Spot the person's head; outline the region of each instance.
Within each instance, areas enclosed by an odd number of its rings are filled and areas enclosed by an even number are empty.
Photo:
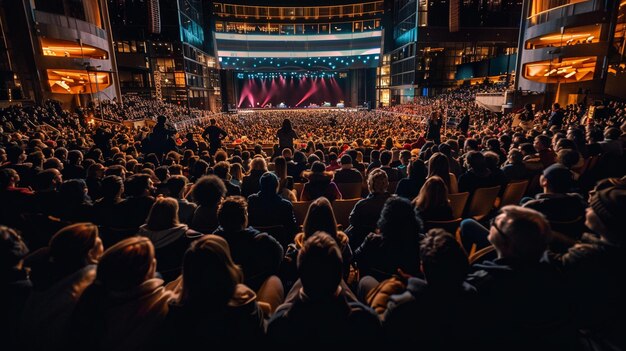
[[[440,208],[449,206],[448,193],[448,189],[443,179],[437,176],[429,177],[420,190],[418,195],[414,200],[415,207],[420,211],[425,211],[431,209]]]
[[[381,154],[379,150],[372,150],[370,156],[371,160],[373,161],[377,160],[381,160],[380,159]]]
[[[70,150],[68,154],[67,159],[69,164],[74,165],[80,165],[80,164],[83,160],[83,155],[81,151],[77,150]]]
[[[315,232],[322,231],[334,238],[337,238],[337,224],[333,210],[329,200],[324,197],[320,197],[313,201],[310,205],[303,223],[303,227],[304,237],[311,237]]]
[[[278,177],[282,180],[282,179],[286,179],[288,175],[287,170],[287,163],[286,159],[282,156],[280,156],[275,158],[274,163],[275,169],[274,171]]]
[[[55,157],[50,157],[44,161],[43,166],[44,169],[56,169],[60,171],[64,169],[64,168],[63,164],[61,160]]]
[[[173,228],[179,225],[178,211],[179,207],[176,199],[167,197],[169,198],[157,198],[150,211],[146,220],[146,228],[153,231],[159,231]]]
[[[401,164],[406,166],[407,165],[411,162],[411,152],[408,150],[402,150],[400,153],[399,158],[401,162]]]
[[[321,174],[325,172],[325,166],[322,162],[318,161],[316,161],[312,164],[311,168],[311,172]]]
[[[103,245],[99,235],[98,227],[90,223],[77,223],[65,227],[54,234],[50,240],[49,245],[49,249],[50,261],[58,267],[67,272],[73,272],[87,265],[98,263],[99,260],[103,253]]]
[[[265,172],[260,178],[259,183],[260,187],[260,191],[262,195],[276,195],[278,190],[279,183],[279,179],[274,173],[270,172]]]
[[[195,184],[192,189],[192,194],[193,200],[201,206],[208,206],[206,207],[216,206],[220,202],[227,192],[224,184],[221,179],[213,175],[201,177]]]
[[[523,156],[531,156],[535,154],[536,152],[536,151],[532,144],[528,143],[524,143],[520,144],[520,150]]]
[[[352,157],[348,154],[346,152],[340,159],[340,164],[342,169],[351,169],[353,165],[353,161]]]
[[[535,137],[533,145],[536,150],[539,151],[546,150],[550,148],[551,142],[550,138],[546,135],[539,135]]]
[[[213,167],[213,171],[216,176],[223,180],[229,180],[230,176],[229,172],[230,168],[230,166],[228,162],[224,161],[220,161]]]
[[[22,259],[30,252],[19,234],[13,229],[3,225],[0,225],[0,275],[4,275],[4,272],[7,272],[15,268],[21,268]]]
[[[547,247],[547,238],[551,231],[549,223],[543,215],[539,212],[531,209],[512,205],[502,207],[499,214],[493,220],[489,231],[488,238],[489,242],[493,244],[500,258],[513,258],[531,262],[535,262],[539,261]]]
[[[523,162],[523,155],[521,151],[517,149],[511,149],[508,154],[508,162],[511,164],[522,164]]]
[[[335,240],[329,234],[322,232],[318,232],[305,240],[303,247],[299,250],[297,260],[297,267],[305,295],[312,300],[322,300],[331,299],[337,294],[342,277],[342,273],[343,264],[341,252]]]
[[[287,148],[284,148],[282,151],[282,157],[284,157],[286,159],[291,159],[293,157],[293,153],[291,149]]]
[[[124,292],[133,289],[137,287],[146,281],[153,278],[156,270],[156,262],[154,246],[148,238],[139,236],[135,236],[123,240],[108,248],[101,257],[98,266],[96,280],[107,292]]]
[[[157,123],[162,124],[163,124],[167,121],[167,117],[164,115],[159,115],[157,118]]]
[[[124,183],[121,177],[112,175],[104,178],[101,184],[102,188],[102,192],[105,199],[120,199],[122,194],[124,190]]]
[[[216,119],[212,118],[210,120],[210,125],[216,125]]]
[[[19,174],[13,169],[9,168],[5,168],[5,169],[0,170],[0,190],[5,190],[10,187],[16,187],[20,180]]]
[[[540,184],[543,189],[545,193],[566,193],[571,190],[573,183],[573,179],[572,172],[568,168],[561,164],[556,163],[544,169],[544,170],[540,178]]]
[[[242,270],[233,262],[228,244],[225,239],[215,235],[205,235],[192,243],[183,258],[182,289],[179,302],[183,305],[197,307],[208,307],[212,306],[225,307],[233,295],[237,285],[243,282]]]
[[[385,202],[379,218],[377,222],[377,226],[383,236],[389,240],[397,240],[402,241],[415,239],[422,230],[422,220],[418,215],[410,201],[401,197],[391,197]]]
[[[619,140],[621,133],[620,129],[619,129],[615,127],[611,127],[604,130],[604,139],[612,141]]]
[[[126,179],[124,186],[125,190],[126,197],[134,197],[149,196],[154,188],[153,182],[151,178],[148,174],[135,174]]]
[[[450,171],[448,159],[443,153],[437,152],[430,157],[428,164],[428,177],[437,176],[441,177],[448,185],[450,182]]]
[[[247,203],[245,198],[240,196],[229,196],[222,201],[218,207],[217,216],[219,224],[226,232],[237,232],[246,228],[248,224],[248,220]]]
[[[411,161],[408,166],[407,169],[408,177],[412,179],[425,179],[427,175],[427,169],[423,161],[418,159],[414,159],[416,160]]]
[[[571,149],[562,149],[557,152],[557,163],[561,164],[567,168],[570,169],[574,168],[580,161],[580,155],[578,151]]]
[[[267,167],[265,159],[261,157],[256,157],[251,160],[250,165],[250,169],[253,171],[257,171],[268,172]]]
[[[477,151],[472,151],[467,154],[466,159],[466,163],[467,167],[476,173],[483,173],[487,171],[487,165],[486,160],[484,156],[481,152]]]
[[[621,185],[613,186],[595,192],[590,199],[590,205],[586,211],[586,219],[585,224],[589,229],[614,245],[623,246],[624,242],[623,218],[626,218],[626,206],[623,205],[626,203],[626,188],[622,183]]]
[[[292,129],[292,125],[290,120],[288,119],[284,119],[282,123],[282,129],[286,131],[287,131]]]
[[[390,164],[392,157],[392,152],[387,150],[383,150],[380,155],[380,159],[381,165],[386,166],[387,166]]]
[[[188,184],[188,180],[185,176],[179,175],[173,175],[167,180],[166,185],[170,196],[176,199],[182,199],[184,195],[184,191]]]
[[[389,184],[388,177],[385,171],[380,169],[373,169],[369,174],[367,180],[368,189],[370,193],[375,194],[382,194],[388,191]]]
[[[435,287],[452,288],[460,286],[464,281],[469,271],[469,264],[467,256],[465,252],[461,246],[451,234],[442,229],[431,229],[424,237],[420,244],[420,251],[421,267],[428,284]]]
[[[80,204],[88,200],[89,200],[87,193],[88,193],[88,189],[86,184],[83,179],[72,179],[63,182],[59,188],[59,195],[62,200],[67,204]]]
[[[225,151],[220,149],[220,150],[215,153],[214,159],[216,163],[223,162],[221,161],[225,161],[228,159],[228,155]]]
[[[231,176],[234,180],[242,181],[243,177],[243,168],[241,164],[239,163],[234,163],[230,165],[230,169],[229,172]]]
[[[555,111],[559,110],[560,108],[560,104],[558,103],[554,103],[552,106],[552,110]]]

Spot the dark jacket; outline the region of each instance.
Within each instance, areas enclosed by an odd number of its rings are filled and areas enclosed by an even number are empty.
[[[196,231],[200,232],[204,234],[208,234],[212,233],[218,227],[217,212],[217,205],[215,206],[198,206],[195,211],[193,217],[192,223],[190,228]]]
[[[253,194],[258,192],[260,188],[260,178],[265,172],[261,170],[252,170],[248,176],[244,176],[241,187],[241,196],[247,197]]]
[[[17,336],[19,320],[26,302],[30,295],[33,287],[31,282],[28,277],[27,270],[9,269],[0,272],[0,312],[0,325],[4,327],[3,333],[4,337],[2,343],[3,349],[10,350],[15,350],[19,349]]]
[[[502,167],[502,170],[508,182],[519,181],[527,180],[529,176],[529,172],[523,163],[518,164],[507,164]]]
[[[575,307],[575,322],[577,328],[586,330],[595,335],[599,335],[622,348],[626,348],[624,337],[626,333],[626,304],[624,300],[626,283],[625,279],[626,265],[626,250],[589,234],[584,234],[580,243],[570,248],[564,255],[554,255],[553,260],[565,273],[568,286],[567,290]]]
[[[329,201],[333,201],[336,199],[341,199],[341,194],[338,189],[336,185],[332,180],[331,177],[324,174],[318,174],[312,173],[309,177],[309,181],[304,184],[301,197],[301,201],[307,201],[314,200],[322,196],[326,197]]]
[[[454,219],[452,210],[451,206],[447,206],[437,207],[425,209],[419,211],[420,218],[424,221],[449,221]]]
[[[155,201],[154,197],[150,196],[143,196],[139,197],[131,197],[124,200],[119,204],[120,218],[118,218],[120,223],[115,227],[128,228],[137,228],[144,224]]]
[[[242,284],[238,284],[234,295],[226,306],[214,307],[208,301],[205,306],[187,306],[174,302],[170,303],[168,313],[161,329],[155,335],[155,344],[151,349],[170,351],[178,349],[209,349],[221,345],[245,344],[255,341],[259,341],[264,335],[265,324],[262,313],[256,301],[256,294],[249,288]]]
[[[334,183],[360,183],[364,180],[361,174],[357,169],[351,168],[349,169],[340,169],[335,171],[333,179]]]
[[[203,235],[199,232],[189,229],[186,224],[181,224],[175,227],[157,231],[150,230],[144,223],[139,230],[138,235],[144,236],[150,239],[154,246],[155,250],[155,256],[157,260],[157,270],[161,275],[163,279],[166,283],[175,280],[181,274],[184,254],[194,240],[195,241]]]
[[[379,169],[384,170],[387,175],[389,183],[390,182],[398,182],[401,178],[402,180],[402,174],[397,168],[393,168],[388,166],[383,166]],[[390,191],[396,190],[394,189],[390,189]]]
[[[254,227],[260,226],[264,227],[280,225],[284,227],[285,233],[289,235],[293,238],[297,231],[297,225],[293,209],[293,205],[287,200],[282,198],[276,194],[271,194],[267,195],[260,192],[248,196],[248,204],[249,224]]]
[[[331,299],[319,301],[310,299],[301,291],[292,303],[286,303],[280,306],[270,320],[267,333],[271,342],[289,346],[302,345],[323,344],[337,346],[337,343],[349,345],[372,343],[382,340],[382,330],[380,322],[375,312],[359,302],[348,302],[341,289],[339,295]]]
[[[429,349],[440,350],[457,349],[473,337],[468,332],[472,317],[472,307],[475,303],[476,291],[474,287],[466,283],[456,287],[437,288],[418,278],[409,278],[405,292],[390,297],[384,316],[384,327],[386,339],[396,341],[406,341],[425,346]]]
[[[529,262],[508,258],[501,258],[472,266],[474,272],[468,276],[468,282],[478,290],[477,313],[472,325],[480,327],[476,333],[478,342],[510,348],[537,349],[558,349],[572,349],[563,346],[573,340],[571,325],[571,307],[567,298],[563,275],[545,257],[539,262]]]
[[[377,227],[377,222],[383,207],[386,201],[391,196],[388,192],[383,194],[369,194],[366,198],[361,200],[356,203],[349,217],[350,225],[346,230],[346,233],[350,238],[351,245],[355,247],[359,247],[368,234],[375,231]]]
[[[412,178],[408,177],[410,178],[405,178],[400,180],[397,185],[396,190],[396,195],[403,197],[409,200],[413,200],[419,193],[425,181],[423,178]]]
[[[357,264],[361,276],[369,275],[380,281],[387,279],[398,273],[398,269],[412,276],[420,276],[419,238],[417,232],[414,238],[404,240],[390,239],[380,234],[370,233],[365,239],[360,247],[355,250],[354,260]]]
[[[262,233],[251,227],[249,227],[240,232],[226,232],[221,226],[213,233],[222,237],[228,242],[233,260],[237,264],[242,268],[244,275],[244,284],[257,291],[264,281],[272,275],[277,275],[283,256],[283,250],[278,241],[266,233]]]

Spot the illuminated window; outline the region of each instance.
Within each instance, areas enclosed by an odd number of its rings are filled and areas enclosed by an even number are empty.
[[[107,59],[108,55],[106,51],[83,43],[82,45],[78,42],[45,38],[41,38],[41,48],[44,56],[52,56],[74,58],[82,58]]]
[[[597,61],[597,57],[575,57],[571,58],[563,58],[561,62],[557,60],[549,60],[524,64],[523,76],[527,79],[544,83],[558,83],[579,82],[593,79],[595,68]]]
[[[68,94],[87,94],[102,91],[111,85],[111,74],[108,72],[100,72],[80,70],[48,69],[47,72],[48,81],[50,88],[53,93]]]

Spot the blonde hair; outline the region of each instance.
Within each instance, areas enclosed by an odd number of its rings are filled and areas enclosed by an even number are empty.
[[[420,190],[419,194],[413,201],[414,206],[419,210],[422,211],[432,208],[445,207],[443,206],[449,205],[448,192],[447,186],[442,178],[438,176],[433,176],[428,178]]]

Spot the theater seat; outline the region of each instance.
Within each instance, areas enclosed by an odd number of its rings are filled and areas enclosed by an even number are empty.
[[[304,220],[306,216],[308,209],[312,201],[296,201],[298,202],[293,202],[293,206],[294,214],[296,218],[297,224],[299,226],[303,225]]]
[[[449,193],[448,198],[453,211],[453,218],[461,218],[469,196],[469,192],[460,193],[450,194]]]
[[[477,189],[474,193],[471,201],[467,210],[466,217],[470,217],[475,219],[475,220],[479,221],[486,217],[490,213],[494,206],[495,201],[500,190],[500,185],[495,187],[485,188],[481,188]]]
[[[333,209],[337,223],[342,225],[346,229],[349,225],[349,217],[351,212],[355,205],[360,199],[356,198],[358,199],[335,200],[332,204]]]

